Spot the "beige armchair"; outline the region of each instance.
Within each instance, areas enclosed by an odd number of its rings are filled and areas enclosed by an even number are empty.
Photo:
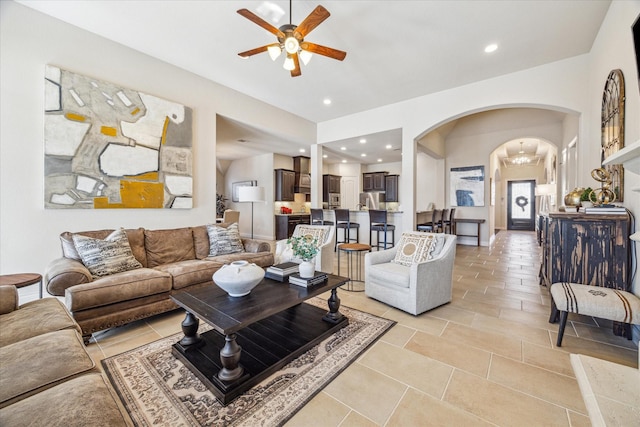
[[[315,258],[316,264],[316,270],[328,273],[332,273],[334,256],[335,229],[333,225],[314,225],[298,224],[294,230],[293,236],[298,236],[308,234],[317,234],[322,236],[320,250]],[[291,261],[296,262],[300,262],[300,260],[294,259],[291,247],[287,242],[287,238],[276,242],[275,255],[275,264],[278,264]]]
[[[369,253],[365,254],[365,294],[370,297],[409,313],[416,315],[452,301],[452,276],[456,247],[456,235],[415,232],[405,232],[396,246],[387,250]],[[431,255],[433,258],[420,262],[404,265],[393,261],[398,251],[410,252],[413,248],[402,243],[405,237],[414,239],[427,238],[433,237],[437,243]]]

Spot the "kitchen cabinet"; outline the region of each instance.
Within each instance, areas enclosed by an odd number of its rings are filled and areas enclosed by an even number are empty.
[[[287,239],[292,236],[296,226],[299,224],[310,224],[310,214],[301,214],[299,215],[293,214],[289,215],[276,215],[276,240],[280,240]]]
[[[329,202],[329,193],[340,194],[340,190],[341,176],[331,175],[326,173],[323,177],[323,202]]]
[[[398,187],[399,179],[399,175],[385,175],[385,202],[399,202],[399,191]]]
[[[374,192],[378,191],[383,192],[385,191],[385,178],[388,174],[388,172],[368,172],[363,174],[363,192]]]
[[[275,201],[294,201],[295,172],[293,170],[281,169],[275,169]]]
[[[628,214],[618,215],[609,215],[557,212],[543,216],[540,221],[540,242],[542,246],[542,263],[540,273],[541,283],[548,287],[555,282],[569,282],[631,291],[630,268],[630,219]],[[614,322],[614,334],[619,335],[627,335],[623,324]]]

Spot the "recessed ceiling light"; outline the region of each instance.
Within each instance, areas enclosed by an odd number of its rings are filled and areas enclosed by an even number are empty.
[[[330,105],[332,103],[331,99],[327,98],[326,97],[323,101],[323,104],[326,105]]]
[[[346,146],[345,148],[344,146],[340,148],[341,150],[345,151],[346,150]]]
[[[379,162],[382,162],[383,159],[380,158],[376,160]]]
[[[322,158],[323,157],[324,158],[328,158],[328,155],[327,154],[323,154]]]
[[[497,50],[498,49],[498,45],[496,44],[490,44],[486,46],[484,50],[486,54],[487,53],[491,53]]]
[[[389,144],[384,147],[387,149],[391,149],[392,147],[393,146]]]
[[[347,161],[348,160],[344,159],[343,158],[342,163],[347,163]]]
[[[301,153],[304,153],[306,150],[303,148],[299,149],[300,154]]]
[[[366,157],[367,156],[366,153],[362,153],[361,156],[362,157]]]
[[[368,141],[367,140],[363,138],[358,141],[362,144],[364,144]]]

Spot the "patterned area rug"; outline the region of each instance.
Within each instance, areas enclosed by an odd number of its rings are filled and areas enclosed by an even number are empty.
[[[182,337],[181,333],[157,341],[102,361],[104,369],[135,424],[141,426],[275,426],[282,425],[389,329],[396,322],[342,306],[339,310],[349,318],[349,325],[329,337],[233,401],[226,407],[221,405],[214,396],[199,380],[194,374],[172,355],[170,347]],[[322,308],[327,307],[325,299],[315,298],[306,302]],[[206,332],[211,327],[201,322],[200,333]]]

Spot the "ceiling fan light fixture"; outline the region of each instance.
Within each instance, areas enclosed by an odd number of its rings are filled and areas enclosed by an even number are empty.
[[[300,50],[299,56],[304,65],[307,65],[311,59],[313,55],[312,53],[304,50]]]
[[[289,55],[288,55],[283,64],[283,68],[286,70],[290,71],[294,69],[295,68],[295,64],[293,58]]]
[[[298,40],[294,37],[293,36],[289,36],[285,39],[284,43],[284,47],[287,53],[289,54],[293,54],[298,52],[299,48],[299,44]]]
[[[274,61],[279,57],[282,52],[282,50],[280,46],[272,45],[267,48],[270,58]]]

